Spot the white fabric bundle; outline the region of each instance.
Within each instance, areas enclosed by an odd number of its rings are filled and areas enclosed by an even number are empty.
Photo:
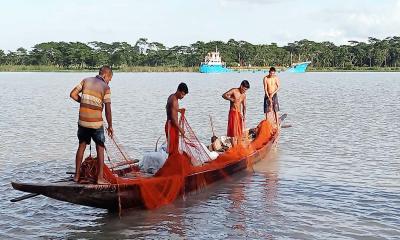
[[[217,152],[213,151],[210,152],[206,145],[205,146],[202,142],[201,144],[204,150],[210,158],[211,160],[215,160],[219,155]]]
[[[148,173],[154,174],[155,173],[163,166],[168,156],[167,151],[166,153],[167,148],[166,144],[164,144],[159,147],[158,151],[154,152],[146,152],[143,157],[143,158],[139,163],[139,165],[140,169]]]

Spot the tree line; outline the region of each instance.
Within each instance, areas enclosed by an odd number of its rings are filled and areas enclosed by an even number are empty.
[[[346,45],[337,46],[331,42],[316,42],[305,39],[291,43],[280,48],[276,43],[266,44],[252,44],[248,42],[231,39],[227,42],[219,41],[202,42],[198,41],[188,46],[176,46],[168,48],[164,44],[157,42],[150,42],[145,38],[141,38],[132,45],[126,42],[105,43],[96,41],[87,43],[75,42],[46,42],[37,44],[30,50],[21,47],[14,51],[6,52],[0,49],[0,65],[39,65],[54,66],[58,68],[73,69],[93,69],[105,64],[110,65],[116,69],[129,66],[144,66],[155,67],[159,66],[182,67],[194,67],[199,66],[205,55],[218,47],[224,62],[229,66],[288,66],[293,62],[312,61],[312,67],[319,68],[334,68],[351,69],[355,67],[398,67],[400,63],[400,37],[393,36],[381,40],[370,36],[366,42],[351,41]]]

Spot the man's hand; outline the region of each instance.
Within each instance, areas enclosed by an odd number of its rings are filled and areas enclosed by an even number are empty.
[[[185,108],[182,108],[178,110],[182,115],[184,115],[186,110]]]
[[[113,135],[113,128],[109,126],[110,127],[107,127],[106,131],[107,129],[107,133],[112,139]]]
[[[179,128],[181,129],[179,130],[182,137],[185,138],[186,138],[185,134],[185,130],[183,128]]]

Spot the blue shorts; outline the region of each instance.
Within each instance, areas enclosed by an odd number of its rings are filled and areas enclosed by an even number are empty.
[[[272,102],[273,110],[276,112],[280,111],[279,110],[279,104],[277,94],[274,94],[273,98],[272,96],[272,100],[273,104]],[[271,103],[270,103],[268,98],[265,94],[264,101],[264,113],[268,113],[270,110]]]
[[[96,144],[104,147],[105,137],[104,133],[104,129],[103,127],[96,129],[94,129],[83,127],[79,125],[78,124],[78,128],[77,135],[80,143],[86,142],[86,144],[90,144],[92,139]]]

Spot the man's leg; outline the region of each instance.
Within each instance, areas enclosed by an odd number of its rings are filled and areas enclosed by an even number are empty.
[[[104,147],[98,144],[96,144],[97,160],[98,171],[97,180],[97,184],[109,184],[108,182],[104,180],[103,174],[104,156]]]
[[[279,121],[279,117],[278,115],[279,107],[278,98],[276,94],[274,97],[273,104],[273,108],[275,116],[275,119],[278,129],[280,125]]]
[[[279,129],[279,127],[280,126],[278,112],[276,111],[274,111],[275,113],[276,124]]]
[[[264,107],[265,119],[268,120],[268,99],[265,95],[264,100]]]
[[[83,158],[84,153],[86,148],[86,142],[80,142],[79,145],[78,149],[76,153],[76,166],[74,180],[76,182],[78,182],[80,177],[80,169]]]

